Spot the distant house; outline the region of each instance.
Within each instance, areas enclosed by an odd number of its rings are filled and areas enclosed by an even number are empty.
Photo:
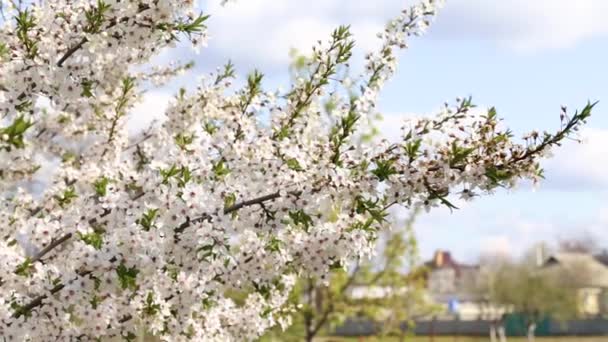
[[[608,267],[608,251],[604,250],[603,252],[594,256],[597,261]]]
[[[448,294],[452,294],[466,292],[476,280],[479,272],[479,265],[469,265],[457,262],[448,251],[439,250],[435,252],[433,259],[425,263],[425,265],[429,271],[428,275],[427,284],[428,290],[433,294],[441,295]]]
[[[491,319],[496,319],[504,313],[504,309],[492,306],[484,300],[483,295],[476,292],[476,285],[478,284],[480,275],[480,269],[479,265],[472,265],[459,262],[454,259],[449,251],[437,250],[434,255],[433,259],[426,262],[425,266],[427,269],[427,289],[434,302],[441,305],[445,308],[444,318],[456,318],[462,320]]]
[[[543,267],[547,269],[554,269],[569,272],[575,277],[574,281],[578,291],[579,310],[580,314],[587,316],[593,316],[608,315],[608,269],[606,255],[595,256],[585,253],[558,253],[547,258],[544,263]]]

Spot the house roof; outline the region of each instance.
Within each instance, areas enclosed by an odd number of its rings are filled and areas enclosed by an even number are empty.
[[[600,254],[595,255],[595,259],[606,266],[608,266],[608,251],[604,251]]]
[[[546,259],[544,266],[547,267],[558,265],[574,270],[579,270],[584,273],[580,278],[585,282],[585,286],[602,287],[608,288],[608,266],[599,261],[595,256],[585,253],[557,253]]]
[[[425,266],[431,270],[447,268],[452,269],[456,272],[456,275],[459,276],[461,272],[468,269],[475,270],[479,268],[477,265],[469,265],[457,262],[452,256],[449,251],[437,250],[434,255],[433,259],[425,263]]]

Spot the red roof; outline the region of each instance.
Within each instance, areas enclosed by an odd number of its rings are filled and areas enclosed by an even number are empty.
[[[472,265],[468,265],[457,262],[452,256],[450,252],[442,250],[437,250],[434,255],[433,259],[425,263],[425,264],[429,269],[434,270],[432,269],[450,268],[455,270],[458,277],[463,269],[473,269],[478,268],[478,266]]]

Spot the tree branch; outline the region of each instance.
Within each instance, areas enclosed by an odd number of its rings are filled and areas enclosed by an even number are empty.
[[[67,50],[66,52],[59,60],[56,64],[58,67],[62,67],[66,60],[70,58],[74,53],[81,49],[84,44],[88,42],[88,39],[84,36],[79,42]],[[130,19],[126,17],[119,20],[114,19],[105,29],[105,31],[115,26],[119,23]],[[141,5],[137,13],[138,14],[150,8],[149,5]]]
[[[250,206],[252,205],[261,204],[267,201],[273,200],[277,198],[281,197],[280,192],[277,191],[277,192],[256,198],[249,200],[237,203],[235,205],[228,207],[224,209],[224,214],[228,214],[232,212],[236,211],[244,207]],[[295,192],[292,194],[300,194],[296,192]]]
[[[238,203],[234,205],[224,209],[224,214],[227,214],[248,206],[259,204],[281,197],[279,191],[271,194]],[[74,235],[70,233],[67,233],[50,244],[33,258],[32,261],[38,261],[53,249],[69,240]],[[48,296],[45,294],[37,297],[26,305],[20,308],[15,312],[14,317],[19,317],[24,314],[41,305],[43,300]],[[211,215],[207,214],[204,214],[191,220],[188,220],[179,225],[175,230],[176,233],[180,233],[189,227],[194,223],[200,222],[211,219]],[[62,290],[66,286],[63,284],[58,284],[51,289],[50,293],[54,294]],[[112,211],[106,210],[99,216],[103,217],[109,215]],[[92,272],[91,271],[87,271],[79,274],[79,276],[84,276]],[[94,224],[97,219],[91,219],[89,223]],[[295,195],[300,193],[298,192],[292,192]]]
[[[319,331],[326,322],[330,314],[334,311],[333,300],[323,313],[321,318],[310,332],[313,338]],[[358,261],[353,271],[347,280],[345,284],[341,286],[338,292],[338,295],[342,296],[350,287],[354,282],[360,270],[360,264]]]
[[[59,67],[62,67],[66,60],[69,58],[76,52],[89,40],[85,37],[80,40],[77,44],[68,49],[66,53],[60,58],[56,65]]]
[[[29,313],[33,309],[38,306],[42,305],[43,300],[49,297],[45,294],[39,296],[35,298],[27,304],[19,308],[13,315],[14,318],[18,318],[25,314]],[[53,295],[57,293],[62,290],[66,286],[63,284],[58,284],[50,290],[50,294]],[[78,277],[83,277],[91,273],[91,271],[83,271],[78,273]]]
[[[64,243],[72,237],[72,233],[67,233],[57,239],[52,240],[51,243],[42,250],[32,258],[31,259],[31,263],[36,262],[42,259],[44,256],[55,248]]]

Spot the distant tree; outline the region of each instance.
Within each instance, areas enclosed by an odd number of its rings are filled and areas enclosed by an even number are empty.
[[[584,233],[574,238],[566,238],[558,240],[558,249],[560,252],[581,253],[585,253],[592,254],[597,253],[600,249],[596,239],[592,234],[588,233]]]
[[[506,336],[504,317],[510,306],[505,304],[503,297],[499,295],[501,291],[500,276],[504,265],[510,262],[508,256],[498,255],[487,255],[481,258],[479,275],[476,280],[468,289],[480,298],[483,306],[483,318],[490,320],[489,334],[491,342],[499,341],[504,342],[507,340]]]
[[[566,273],[556,269],[543,269],[521,260],[521,262],[506,262],[497,269],[493,296],[497,302],[511,306],[513,311],[525,315],[528,341],[534,341],[536,327],[542,319],[549,317],[559,320],[564,320],[576,315],[577,311],[576,288],[570,273]]]

